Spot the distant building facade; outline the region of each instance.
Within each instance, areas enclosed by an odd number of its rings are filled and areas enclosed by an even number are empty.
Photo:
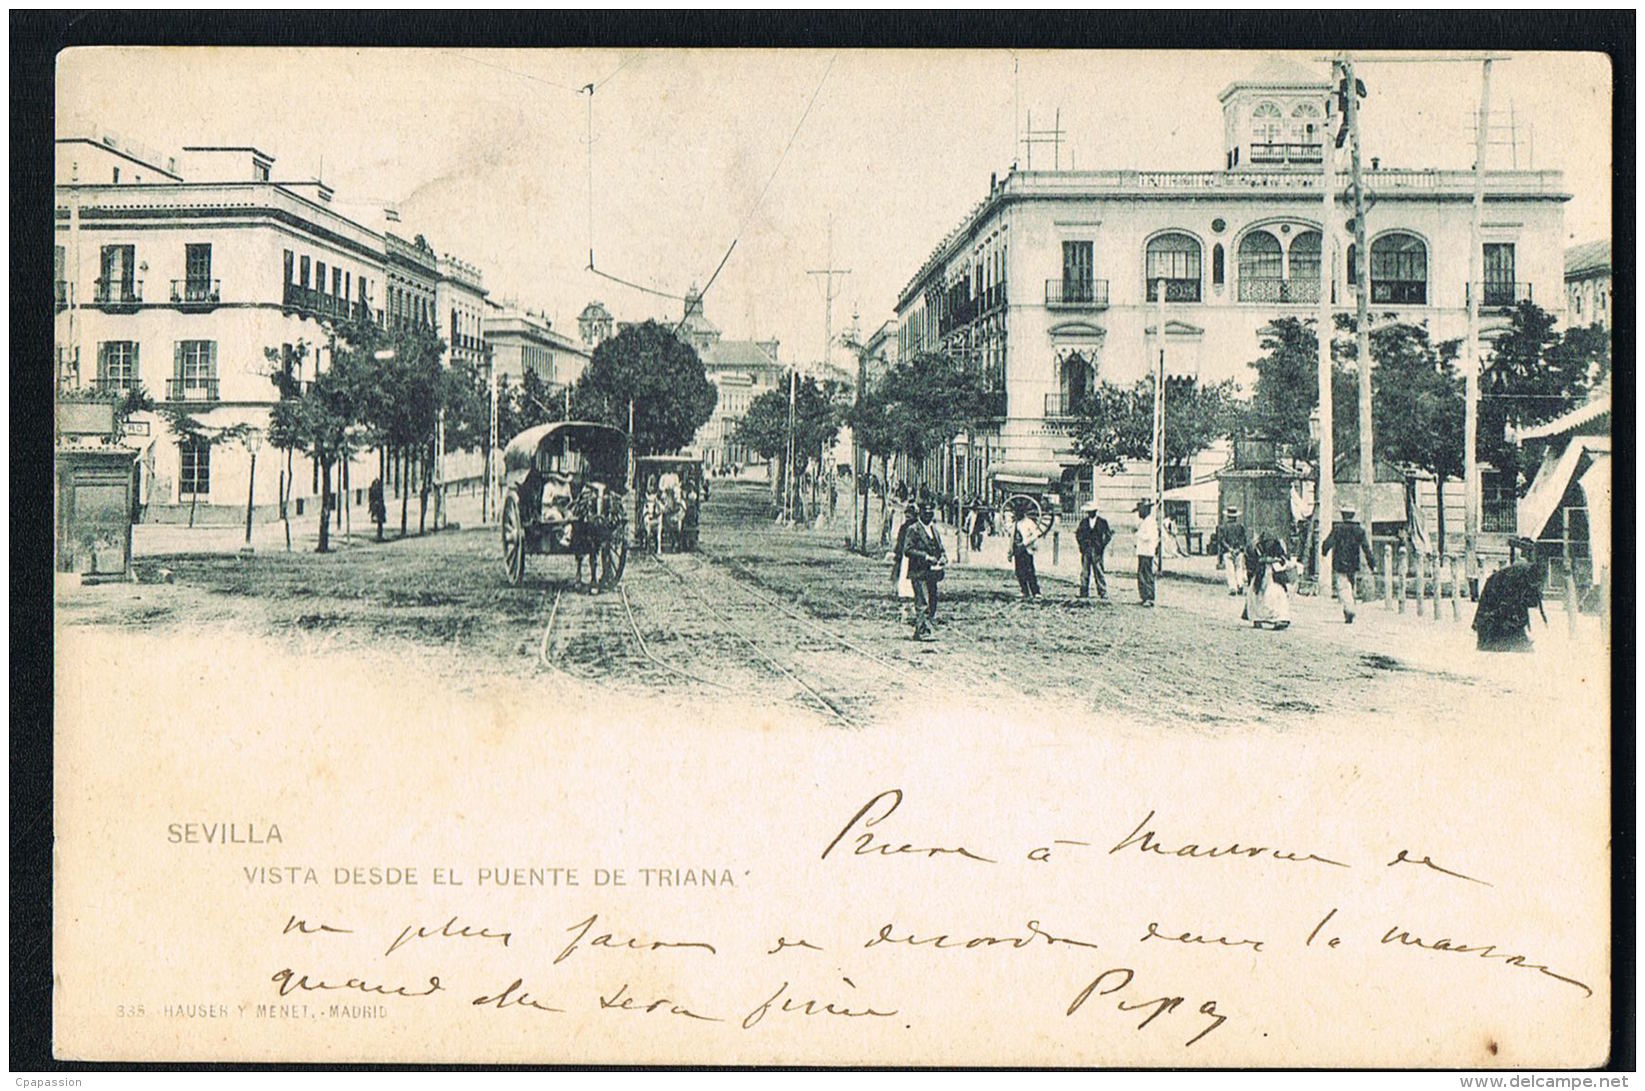
[[[489,305],[485,315],[484,334],[498,376],[519,384],[528,371],[550,386],[559,390],[575,385],[592,357],[590,351],[552,328],[552,322],[546,315],[510,302]]]
[[[1573,246],[1566,251],[1564,280],[1567,324],[1573,326],[1601,326],[1609,331],[1612,322],[1611,263],[1611,244],[1607,239]]]
[[[726,469],[763,464],[760,456],[735,442],[735,430],[754,400],[762,394],[781,388],[787,373],[778,360],[779,341],[725,340],[720,329],[706,317],[700,292],[693,286],[687,293],[678,337],[695,348],[718,395],[714,413],[695,435],[692,447],[709,469]]]
[[[1166,366],[1170,377],[1213,383],[1231,378],[1250,388],[1262,328],[1276,316],[1317,317],[1323,262],[1330,262],[1330,290],[1339,310],[1352,308],[1356,289],[1353,247],[1344,231],[1346,173],[1338,172],[1332,222],[1321,224],[1322,151],[1327,84],[1318,74],[1278,61],[1222,92],[1226,167],[1221,171],[1012,171],[943,239],[897,300],[899,352],[943,351],[975,368],[999,400],[996,418],[967,442],[959,436],[943,455],[936,487],[962,494],[1030,489],[1057,494],[1069,510],[1093,494],[1107,512],[1122,513],[1152,487],[1148,466],[1112,477],[1079,466],[1066,425],[1087,392],[1104,379],[1123,385],[1148,377],[1158,323],[1157,284],[1164,281]],[[1379,200],[1367,214],[1372,309],[1429,326],[1436,341],[1464,336],[1467,304],[1473,172],[1384,168],[1373,158],[1365,180]],[[1487,339],[1521,298],[1555,303],[1562,289],[1563,191],[1559,172],[1489,171],[1486,176],[1481,312]],[[1168,471],[1167,487],[1206,479],[1228,460],[1223,447]],[[1204,530],[1216,522],[1214,499],[1184,513]]]

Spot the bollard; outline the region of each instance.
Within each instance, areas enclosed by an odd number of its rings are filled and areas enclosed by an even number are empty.
[[[1058,568],[1060,552],[1060,530],[1052,530],[1052,565],[1053,569]]]
[[[1383,554],[1383,569],[1382,573],[1383,595],[1383,603],[1385,611],[1392,609],[1393,595],[1393,550],[1391,544],[1385,543]]]
[[[1451,601],[1453,622],[1460,622],[1463,578],[1463,571],[1465,567],[1465,557],[1453,557],[1451,562],[1452,582],[1452,592]]]
[[[1408,557],[1406,547],[1400,546],[1397,569],[1398,587],[1398,612],[1403,614],[1406,610],[1407,580],[1408,574]]]
[[[1566,566],[1565,577],[1565,604],[1568,621],[1568,635],[1574,638],[1577,632],[1577,618],[1578,614],[1576,588],[1574,572],[1570,566]]]
[[[1440,609],[1443,592],[1443,573],[1446,559],[1436,553],[1433,566],[1434,576],[1432,603],[1432,620],[1437,623],[1440,619]]]
[[[1417,552],[1414,556],[1415,578],[1415,611],[1418,618],[1425,616],[1425,602],[1427,595],[1426,568],[1425,563],[1426,555]]]

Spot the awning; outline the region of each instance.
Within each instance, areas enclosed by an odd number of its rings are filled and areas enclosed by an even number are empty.
[[[1003,484],[1038,485],[1042,486],[1047,484],[1060,486],[1065,468],[1062,464],[1054,462],[1006,462],[990,467],[989,475],[994,481]]]
[[[1611,461],[1609,455],[1595,457],[1594,464],[1577,480],[1586,499],[1590,557],[1592,561],[1596,580],[1600,571],[1611,566]]]
[[[1165,501],[1183,501],[1216,503],[1219,499],[1219,481],[1213,477],[1203,481],[1167,490],[1161,495]]]
[[[1591,451],[1608,455],[1609,437],[1574,436],[1551,466],[1546,460],[1539,470],[1525,497],[1519,500],[1517,508],[1517,526],[1519,534],[1539,540],[1581,466],[1584,455]]]

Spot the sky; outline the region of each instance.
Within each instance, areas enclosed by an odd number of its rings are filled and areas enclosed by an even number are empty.
[[[401,229],[482,268],[490,294],[548,313],[557,328],[574,334],[576,314],[598,298],[621,320],[680,316],[681,304],[589,273],[589,249],[599,270],[676,297],[707,282],[735,240],[731,255],[705,297],[705,313],[731,338],[780,339],[785,363],[817,360],[825,342],[824,279],[807,271],[836,268],[833,331],[840,334],[857,310],[865,335],[893,314],[897,294],[940,240],[1012,165],[1018,129],[1061,121],[1064,168],[1213,170],[1222,168],[1221,90],[1274,54],[1226,51],[999,51],[211,49],[77,48],[58,58],[58,136],[112,134],[170,155],[191,144],[250,144],[275,156],[275,179],[323,178],[342,203],[399,207]],[[1611,236],[1611,68],[1603,54],[1521,53],[1493,66],[1491,166],[1564,171],[1566,244]],[[1362,63],[1364,153],[1391,167],[1471,167],[1481,65],[1424,56],[1424,63]],[[1283,53],[1288,58],[1327,71],[1314,53]],[[1049,147],[1034,149],[1034,168],[1049,167]]]

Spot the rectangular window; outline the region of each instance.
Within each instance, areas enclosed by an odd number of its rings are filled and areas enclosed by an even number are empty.
[[[332,289],[331,294],[336,297],[345,298],[343,289],[342,278],[342,271],[334,266],[332,272]]]
[[[270,181],[270,167],[267,163],[254,162],[254,181],[265,182]]]
[[[179,442],[180,463],[179,494],[186,496],[197,496],[210,494],[210,445],[198,440],[184,439]]]
[[[299,283],[302,288],[307,289],[310,285],[310,257],[305,255],[300,258],[300,279]]]
[[[186,277],[189,284],[209,283],[211,276],[211,265],[212,249],[210,244],[186,244],[185,249],[185,263]]]
[[[133,341],[110,341],[99,343],[97,365],[96,388],[106,390],[127,390],[135,388],[139,383],[138,343]]]
[[[113,245],[101,247],[101,275],[98,295],[101,300],[128,301],[136,298],[135,263],[135,247],[131,245]]]
[[[53,279],[55,304],[59,306],[66,306],[68,301],[67,285],[65,279],[65,251],[63,246],[55,246],[53,258]]]
[[[318,294],[324,295],[326,291],[326,279],[327,267],[324,262],[316,262],[316,269],[315,288]]]
[[[1063,241],[1062,246],[1062,275],[1061,298],[1062,302],[1091,302],[1093,294],[1093,274],[1094,270],[1093,243],[1089,241]]]
[[[294,252],[286,249],[283,253],[284,284],[289,285],[294,283]]]
[[[174,373],[167,390],[168,400],[181,401],[216,400],[218,395],[217,378],[216,342],[207,340],[176,341],[174,348]]]
[[[1511,243],[1486,243],[1483,248],[1484,266],[1484,280],[1482,302],[1487,306],[1510,306],[1516,302],[1515,265],[1515,246]]]

